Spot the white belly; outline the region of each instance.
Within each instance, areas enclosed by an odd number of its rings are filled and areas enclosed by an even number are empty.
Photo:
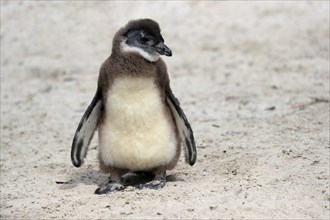
[[[166,117],[165,112],[164,103],[160,95],[159,90],[154,83],[154,79],[150,79],[130,78],[117,78],[108,92],[108,96],[105,107],[105,117],[103,122],[99,128],[99,141],[101,157],[105,164],[119,168],[128,169],[134,171],[141,170],[145,170],[168,164],[176,155],[177,140],[173,126],[169,120],[172,117]]]

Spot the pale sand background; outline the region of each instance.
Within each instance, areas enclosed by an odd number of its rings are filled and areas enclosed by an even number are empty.
[[[39,219],[62,218],[78,219],[129,218],[175,219],[226,218],[325,219],[329,217],[329,9],[329,1],[317,2],[194,2],[59,2],[1,1],[1,218]],[[69,155],[72,139],[79,120],[94,95],[99,66],[109,54],[113,34],[131,18],[149,17],[159,21],[165,41],[173,51],[173,57],[165,58],[172,80],[172,87],[193,127],[198,145],[198,160],[195,166],[190,167],[181,161],[175,170],[169,172],[170,180],[162,190],[137,190],[131,187],[125,191],[108,196],[99,196],[92,194],[98,185],[106,182],[107,176],[99,172],[96,158],[97,148],[97,135],[93,140],[84,166],[78,170],[71,164]],[[56,184],[55,181],[70,181],[69,184]]]

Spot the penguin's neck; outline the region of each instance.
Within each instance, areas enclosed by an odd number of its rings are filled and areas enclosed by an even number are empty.
[[[115,63],[120,66],[118,66],[121,71],[121,73],[116,73],[119,75],[129,76],[150,77],[156,77],[156,72],[157,74],[156,67],[156,62],[150,62],[145,59],[137,54],[135,53],[121,53],[113,56],[114,60],[115,58]]]

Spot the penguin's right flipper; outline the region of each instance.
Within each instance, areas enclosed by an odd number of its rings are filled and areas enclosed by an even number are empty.
[[[191,165],[191,166],[195,164],[197,157],[197,153],[193,132],[189,123],[182,109],[181,109],[179,101],[176,98],[172,92],[171,89],[167,89],[166,94],[166,101],[169,106],[175,121],[178,131],[179,132],[181,141],[184,147],[185,153],[185,159],[187,163]]]
[[[98,89],[91,103],[88,107],[80,121],[73,140],[71,151],[71,161],[74,166],[79,167],[83,164],[85,156],[86,156],[89,144],[98,125],[99,119],[101,114],[103,110],[102,95],[100,90]]]

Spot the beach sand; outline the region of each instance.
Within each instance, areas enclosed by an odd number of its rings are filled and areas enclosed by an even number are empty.
[[[304,1],[188,2],[143,2],[25,1],[1,1],[1,204],[1,219],[235,219],[328,219],[330,210],[329,172],[329,1]],[[95,93],[99,67],[110,54],[113,34],[131,19],[151,17],[160,24],[165,42],[173,51],[173,57],[164,57],[171,79],[171,86],[193,128],[197,145],[198,157],[196,164],[192,167],[185,163],[182,156],[176,168],[168,173],[168,182],[162,190],[140,190],[130,187],[121,192],[101,196],[93,194],[96,188],[107,181],[108,176],[99,171],[97,157],[97,134],[91,143],[85,163],[81,168],[75,168],[70,161],[71,143],[79,121]]]

